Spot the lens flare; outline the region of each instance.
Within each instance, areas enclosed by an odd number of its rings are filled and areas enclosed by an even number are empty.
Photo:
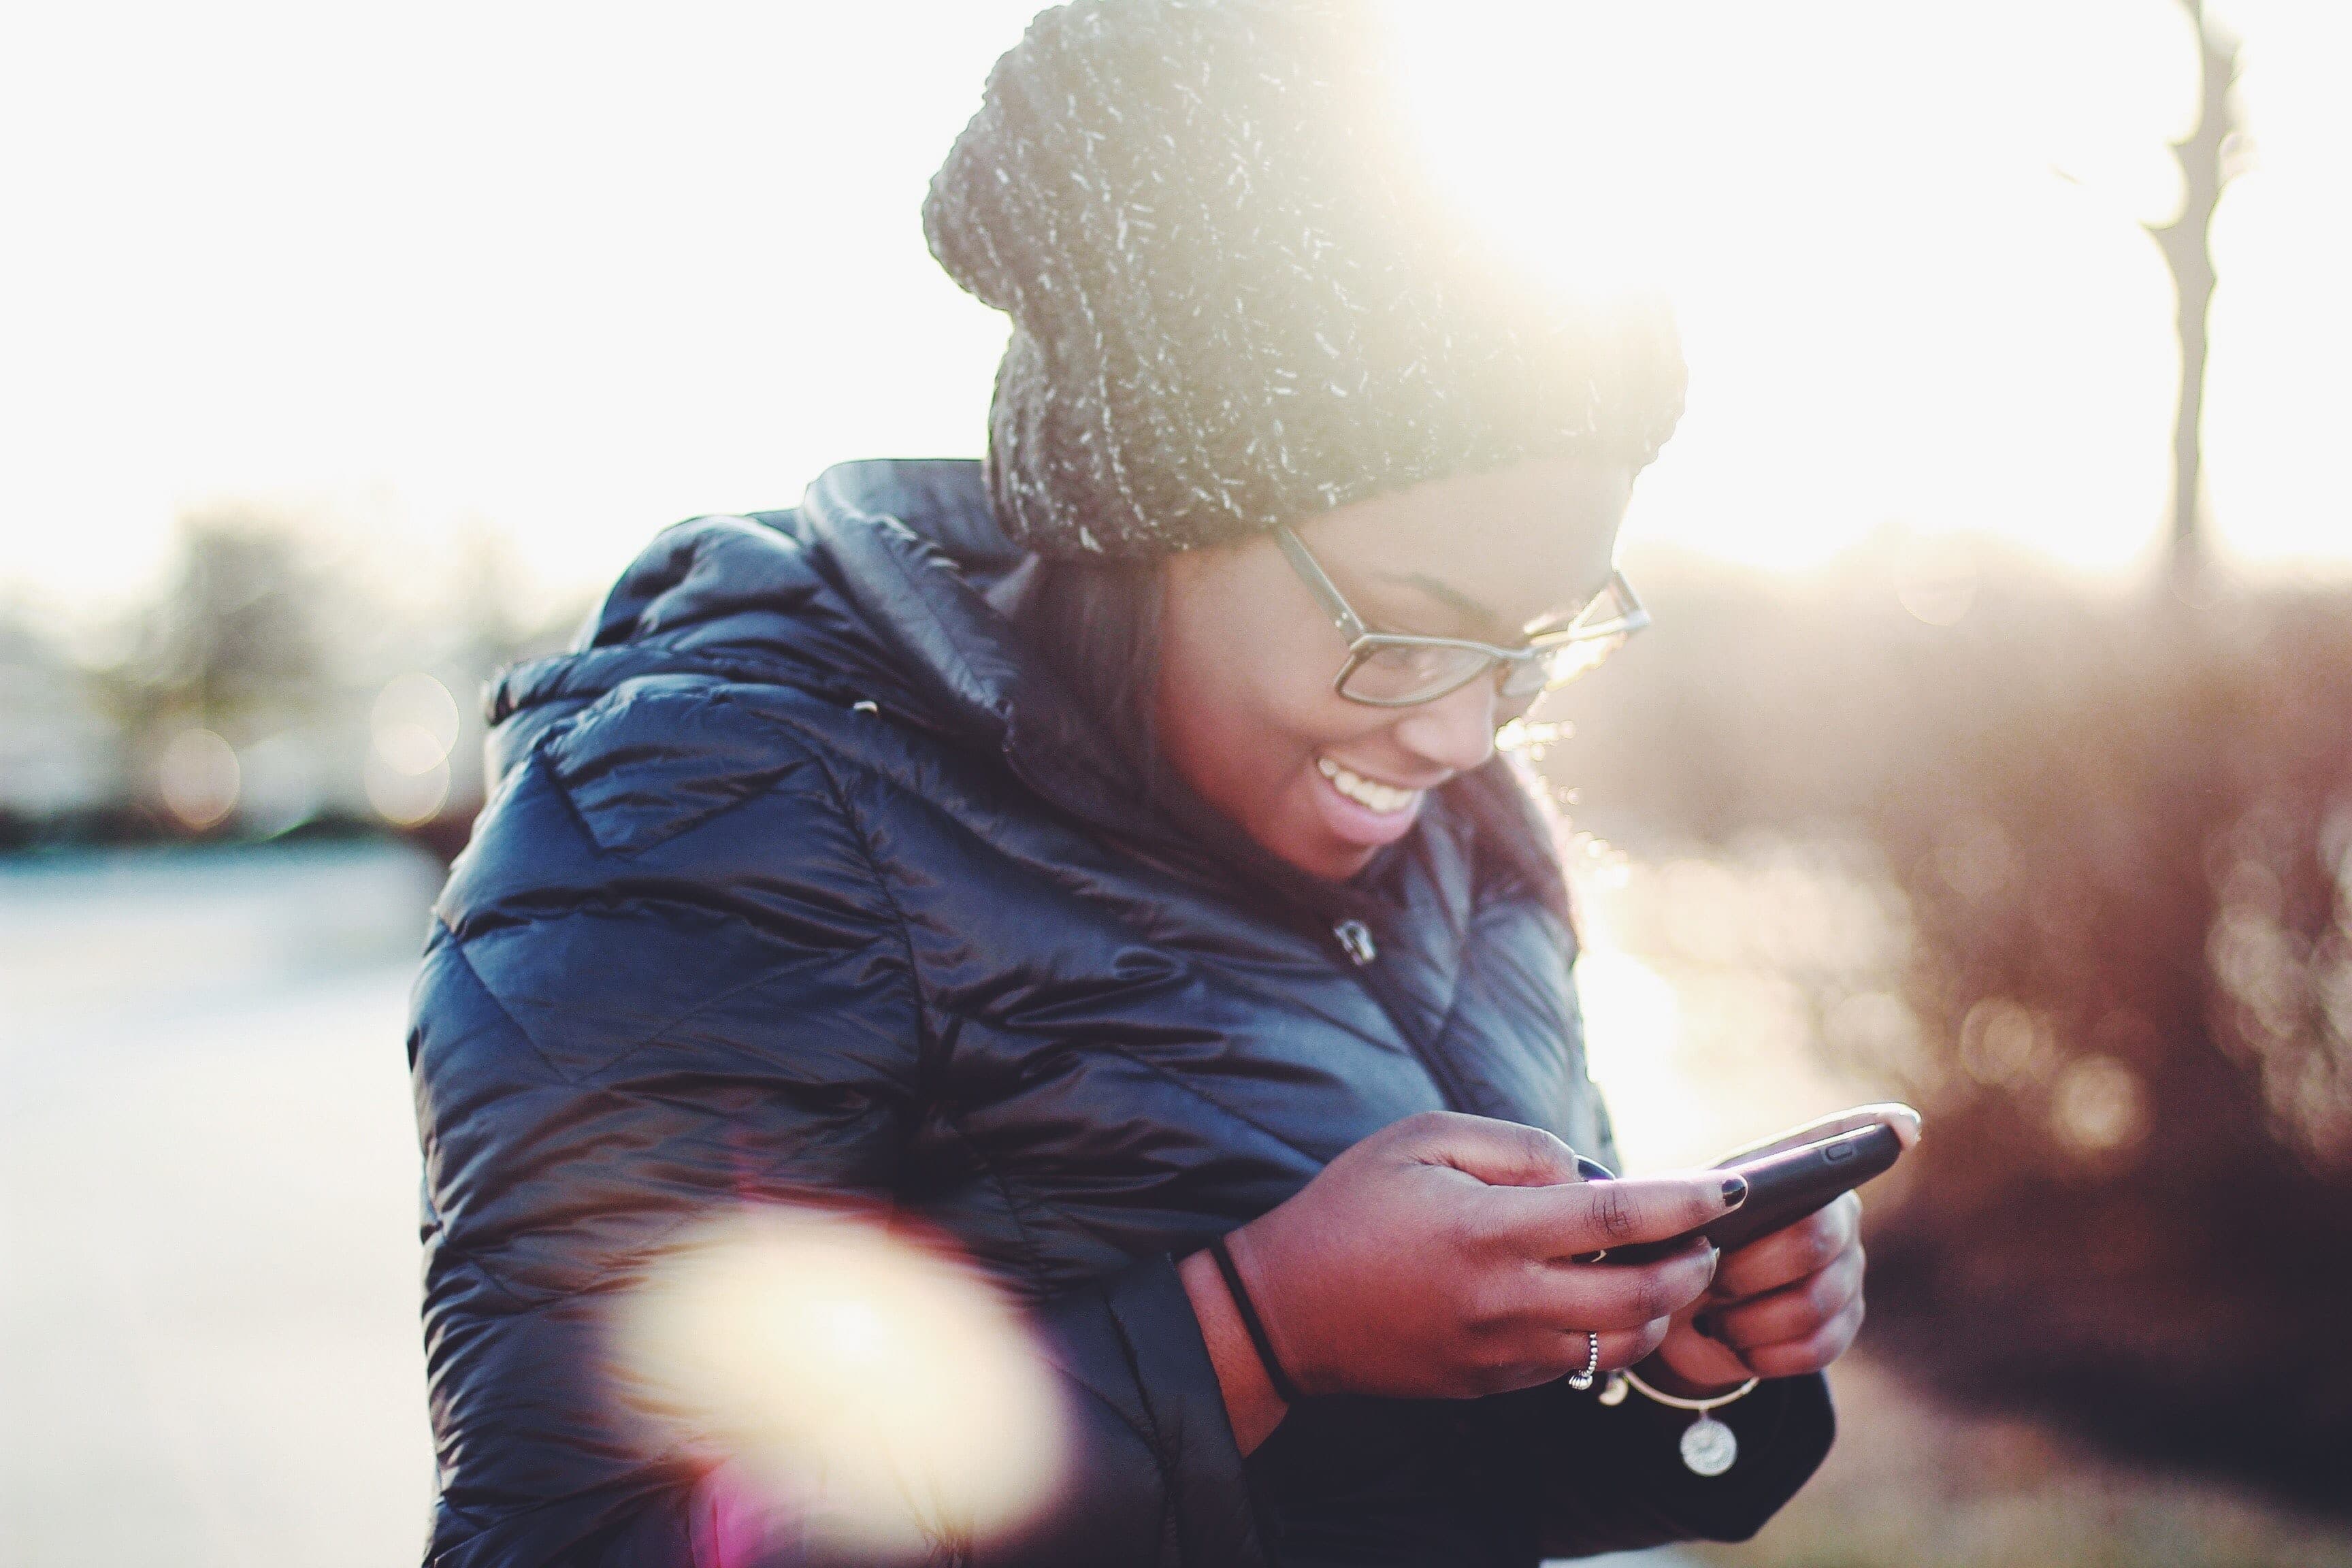
[[[370,803],[383,819],[397,826],[412,826],[433,818],[446,804],[452,776],[446,761],[435,761],[420,772],[409,773],[387,760],[380,750],[371,752],[363,763],[362,781]]]
[[[1955,626],[1975,604],[1979,591],[1979,570],[1968,542],[1954,535],[1910,540],[1895,567],[1895,594],[1904,609],[1917,620],[1931,626]]]
[[[460,733],[460,710],[446,687],[432,675],[415,671],[388,681],[372,707],[371,726],[375,751],[399,773],[411,776],[424,774],[448,757]]]
[[[163,752],[157,773],[165,806],[188,828],[200,830],[210,827],[226,818],[237,804],[243,776],[236,752],[223,738],[210,730],[196,728],[180,732]]]
[[[803,1211],[770,1210],[716,1222],[670,1254],[629,1300],[616,1321],[614,1384],[641,1433],[663,1454],[681,1453],[703,1468],[729,1534],[758,1543],[816,1536],[879,1558],[919,1557],[934,1542],[987,1537],[1016,1526],[1047,1502],[1061,1472],[1062,1419],[1051,1376],[1020,1319],[992,1288],[948,1256],[856,1221]]]
[[[1958,1053],[1961,1065],[1970,1077],[1989,1087],[2013,1086],[2039,1077],[2055,1053],[2049,1024],[2025,1006],[2003,998],[1986,998],[1974,1003],[1962,1020]]]
[[[2061,1136],[2086,1153],[2110,1153],[2128,1147],[2146,1138],[2151,1121],[2147,1093],[2139,1078],[2128,1066],[2112,1058],[2092,1055],[2071,1063],[2058,1079],[2052,1098],[2052,1117]]]

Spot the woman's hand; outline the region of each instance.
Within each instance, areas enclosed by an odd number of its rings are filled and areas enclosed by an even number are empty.
[[[1825,1369],[1850,1347],[1864,1321],[1864,1254],[1860,1239],[1861,1199],[1850,1191],[1814,1215],[1725,1254],[1704,1297],[1681,1310],[1643,1374],[1674,1393],[1705,1397],[1756,1377],[1782,1379]],[[1906,1151],[1918,1140],[1919,1117],[1906,1106],[1872,1106],[1812,1123],[1730,1157],[1748,1160],[1881,1121],[1895,1131]]]
[[[1717,1253],[1699,1240],[1657,1262],[1583,1264],[1573,1259],[1604,1248],[1672,1237],[1716,1219],[1746,1197],[1743,1184],[1712,1173],[1588,1184],[1580,1180],[1571,1151],[1551,1135],[1517,1124],[1434,1111],[1407,1119],[1350,1147],[1292,1199],[1228,1236],[1228,1248],[1286,1372],[1304,1392],[1464,1398],[1538,1384],[1585,1368],[1591,1333],[1599,1334],[1601,1368],[1627,1366],[1652,1353],[1667,1333],[1672,1315],[1700,1299],[1714,1273]],[[1213,1262],[1202,1253],[1181,1265],[1246,1452],[1281,1416]]]

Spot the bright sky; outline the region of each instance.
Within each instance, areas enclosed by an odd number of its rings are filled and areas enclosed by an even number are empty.
[[[502,531],[544,592],[580,593],[609,577],[656,526],[698,511],[789,505],[814,471],[848,456],[977,453],[1002,324],[940,274],[919,234],[921,192],[1031,0],[858,5],[743,0],[649,7],[474,4],[89,4],[18,8],[0,53],[0,592],[69,615],[121,600],[160,569],[175,508],[228,495],[328,506],[400,574],[479,522]],[[1402,0],[1432,144],[1505,237],[1576,269],[1646,268],[1678,301],[1695,376],[1688,419],[1637,499],[1636,536],[1770,564],[1813,565],[1885,525],[1997,531],[2095,572],[2131,569],[2160,528],[2175,368],[2167,274],[2139,225],[2179,199],[2166,145],[2192,112],[2189,26],[2168,0],[1565,4]],[[2226,13],[2248,42],[2242,98],[2259,155],[2222,206],[2208,434],[2212,505],[2229,550],[2268,569],[2352,564],[2351,364],[2352,9],[2318,0],[2234,0]]]

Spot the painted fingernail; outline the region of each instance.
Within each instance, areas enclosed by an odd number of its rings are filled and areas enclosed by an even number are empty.
[[[1735,1173],[1727,1177],[1722,1184],[1722,1197],[1727,1209],[1736,1208],[1743,1205],[1748,1194],[1748,1184],[1745,1177]]]

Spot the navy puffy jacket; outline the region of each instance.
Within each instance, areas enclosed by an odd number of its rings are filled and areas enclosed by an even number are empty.
[[[1675,1462],[1681,1416],[1636,1400],[1609,1410],[1559,1384],[1477,1402],[1311,1401],[1244,1462],[1171,1260],[1288,1197],[1341,1149],[1408,1114],[1442,1107],[1533,1124],[1610,1159],[1606,1119],[1584,1071],[1568,931],[1537,826],[1499,763],[1443,791],[1371,889],[1301,900],[1252,875],[1248,852],[1145,807],[1108,742],[1019,647],[982,593],[1018,561],[989,520],[977,464],[853,464],[823,476],[795,511],[691,521],[663,533],[619,583],[576,652],[511,670],[493,693],[494,794],[436,910],[409,1043],[425,1167],[426,1332],[440,1487],[427,1562],[451,1568],[735,1563],[698,1475],[635,1442],[600,1367],[608,1313],[668,1238],[730,1204],[857,1199],[949,1235],[1030,1311],[1077,1426],[1065,1501],[1020,1542],[977,1547],[943,1533],[934,1560],[1080,1564],[1502,1563],[1755,1529],[1819,1463],[1832,1426],[1819,1378],[1772,1385],[1725,1413],[1744,1440],[1739,1467],[1706,1481]],[[1378,957],[1359,968],[1331,931],[1335,912],[1367,921]]]

